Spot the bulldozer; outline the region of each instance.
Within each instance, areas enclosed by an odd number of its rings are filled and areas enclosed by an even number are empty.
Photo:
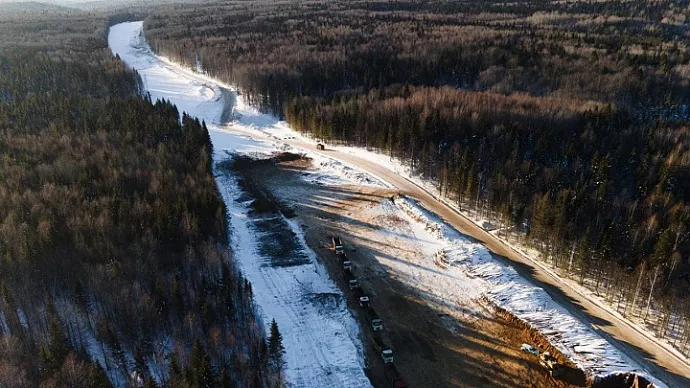
[[[555,358],[549,352],[545,352],[539,355],[539,362],[542,367],[545,368],[552,377],[557,378],[563,374],[564,370],[563,365]]]

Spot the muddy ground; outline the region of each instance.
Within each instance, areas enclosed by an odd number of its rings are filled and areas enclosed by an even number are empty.
[[[383,372],[383,364],[370,346],[372,332],[364,314],[343,279],[340,264],[329,244],[330,236],[339,235],[343,240],[346,253],[355,266],[354,272],[367,294],[371,295],[373,305],[385,324],[384,337],[394,350],[396,367],[411,387],[573,387],[586,385],[581,375],[568,382],[553,379],[539,365],[536,357],[519,350],[522,343],[532,343],[529,332],[516,323],[508,321],[478,300],[474,306],[448,308],[443,305],[452,301],[430,302],[412,285],[399,281],[377,258],[403,260],[412,253],[405,247],[392,246],[377,240],[377,231],[392,222],[407,222],[401,219],[384,219],[374,209],[398,193],[387,189],[354,185],[325,185],[306,181],[301,177],[310,167],[310,160],[284,156],[282,160],[246,162],[238,164],[240,173],[255,190],[259,190],[275,204],[275,211],[298,221],[304,231],[307,243],[314,251],[348,299],[350,307],[360,323],[362,339],[366,352],[368,373],[374,387],[389,387]]]

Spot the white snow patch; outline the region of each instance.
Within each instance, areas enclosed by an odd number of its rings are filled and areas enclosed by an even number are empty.
[[[17,308],[16,313],[20,324],[24,329],[28,329],[29,328],[26,316],[21,308]]]
[[[305,155],[311,159],[316,171],[308,171],[303,175],[303,179],[309,182],[321,185],[339,185],[343,184],[354,183],[365,186],[369,186],[386,187],[387,185],[378,179],[356,168],[348,166],[341,162],[331,158],[325,157],[313,152],[306,152]],[[305,151],[296,151],[303,153]]]

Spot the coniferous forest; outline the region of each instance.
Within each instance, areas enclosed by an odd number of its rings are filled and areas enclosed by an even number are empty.
[[[368,1],[344,2],[216,4],[155,12],[145,20],[146,37],[155,51],[193,67],[199,59],[204,71],[236,86],[252,102],[287,120],[297,130],[332,143],[360,146],[386,153],[408,165],[429,180],[462,208],[496,219],[519,235],[522,242],[540,250],[544,259],[602,295],[624,315],[643,317],[659,337],[665,337],[686,354],[690,354],[690,141],[690,106],[688,32],[685,22],[690,15],[687,1],[649,2],[454,2]]]
[[[263,326],[254,310],[251,285],[239,274],[227,245],[226,212],[211,173],[211,146],[205,124],[186,116],[181,119],[175,105],[143,96],[138,75],[126,69],[107,47],[108,26],[128,16],[58,12],[0,14],[0,387],[105,387],[109,385],[191,387],[274,386],[280,379],[280,368],[273,367]]]

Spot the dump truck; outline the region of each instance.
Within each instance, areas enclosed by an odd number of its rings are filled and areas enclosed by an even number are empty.
[[[387,380],[392,388],[407,388],[408,386],[406,381],[402,378],[394,364],[387,364],[384,369],[384,373]]]
[[[369,322],[371,326],[374,331],[379,331],[383,330],[383,322],[373,308],[369,307],[367,309],[367,315]]]
[[[560,362],[549,353],[551,352],[543,352],[539,357],[539,362],[542,367],[546,369],[551,376],[555,378],[559,377],[564,372],[563,365],[559,363]]]
[[[383,340],[380,336],[377,335],[372,337],[372,344],[377,354],[379,354],[384,364],[392,364],[394,359],[393,356],[393,352],[391,348],[387,346]]]
[[[370,307],[370,299],[366,294],[361,288],[354,289],[354,296],[357,298],[359,306],[362,308],[367,309]]]
[[[338,254],[339,259],[344,269],[349,269],[351,270],[353,266],[352,263],[347,257],[345,253],[340,253],[342,254]]]
[[[335,253],[339,255],[344,253],[344,250],[341,239],[339,237],[335,236],[333,236],[332,239],[332,245],[335,252]]]
[[[359,283],[350,269],[345,269],[344,268],[343,273],[344,278],[347,283],[350,290],[354,290],[358,288],[359,288]]]

